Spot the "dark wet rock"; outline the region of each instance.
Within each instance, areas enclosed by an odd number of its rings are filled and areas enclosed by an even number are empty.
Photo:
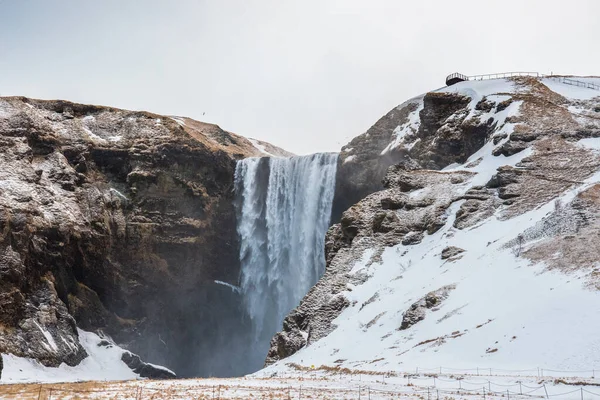
[[[421,124],[417,136],[420,140],[415,143],[410,150],[410,154],[423,168],[440,169],[452,163],[464,163],[469,156],[482,147],[495,128],[491,120],[481,120],[477,118],[467,118],[469,113],[467,108],[471,98],[451,93],[442,93],[434,92],[427,94],[424,98],[424,107],[420,114]]]
[[[158,379],[174,379],[177,377],[176,374],[166,368],[143,362],[138,355],[129,352],[124,352],[121,357],[121,359],[134,373],[138,374],[141,378]]]
[[[492,153],[494,156],[498,156],[502,155],[507,157],[518,153],[524,150],[530,146],[527,143],[522,141],[514,141],[510,140],[495,148]]]
[[[464,252],[465,252],[465,250],[458,247],[453,246],[449,246],[445,248],[444,248],[441,253],[441,259],[445,260],[454,258]]]
[[[497,173],[493,175],[486,185],[487,188],[497,188],[504,187],[510,184],[518,182],[517,173],[513,167],[508,166],[504,166],[497,169]]]
[[[503,111],[511,105],[513,101],[512,99],[508,99],[498,103],[496,110],[499,112]]]
[[[502,134],[494,135],[493,138],[493,144],[496,145],[501,141],[507,138],[508,136],[507,132]]]
[[[489,112],[494,108],[495,104],[494,102],[487,99],[487,97],[484,97],[476,104],[475,109],[479,111]]]
[[[439,306],[449,295],[451,290],[455,289],[455,285],[448,285],[427,294],[416,302],[412,304],[409,308],[403,315],[402,321],[399,330],[405,330],[425,319],[428,310]]]

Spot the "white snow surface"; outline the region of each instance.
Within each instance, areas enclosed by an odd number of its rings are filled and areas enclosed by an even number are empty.
[[[589,149],[600,151],[600,138],[586,138],[578,141],[578,144]]]
[[[113,344],[109,347],[97,345],[103,339],[93,333],[78,329],[80,344],[87,350],[88,356],[79,365],[72,367],[62,363],[59,367],[47,367],[34,360],[15,356],[8,354],[2,354],[4,366],[0,383],[48,382],[68,382],[94,380],[118,380],[135,379],[139,377],[120,359],[125,350]],[[44,333],[47,339],[49,334]]]
[[[184,119],[181,117],[170,117],[170,118],[181,126],[184,127],[186,126]]]
[[[398,110],[411,104],[417,104],[417,108],[409,114],[407,122],[399,126],[394,129],[394,139],[381,153],[382,155],[399,146],[404,138],[408,135],[418,130],[420,125],[419,113],[424,108],[423,96],[419,96],[404,103],[397,107]],[[344,161],[348,161],[350,157],[349,157]]]
[[[457,93],[473,97],[473,102],[478,102],[482,97],[502,93],[514,93],[519,91],[512,80],[504,78],[499,79],[494,79],[478,81],[468,81],[460,82],[456,84],[439,89],[435,92]]]
[[[44,336],[47,342],[48,342],[49,348],[55,352],[59,349],[54,340],[54,339],[50,333],[37,323],[37,321],[33,320],[33,323],[37,326]]]
[[[543,78],[541,82],[553,91],[567,98],[571,99],[588,100],[596,97],[600,97],[600,90],[597,90],[585,87],[576,86],[562,82],[560,78],[554,78],[551,77],[547,78]],[[578,81],[600,85],[600,78],[592,78],[575,77],[571,78],[566,78]]]
[[[254,147],[267,156],[271,156],[275,157],[275,155],[267,151],[265,146],[261,144],[258,140],[252,138],[248,138],[248,139]]]

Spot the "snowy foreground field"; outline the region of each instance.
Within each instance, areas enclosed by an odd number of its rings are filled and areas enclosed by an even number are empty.
[[[463,399],[506,399],[545,398],[568,399],[600,399],[600,379],[593,376],[597,371],[582,371],[576,372],[533,370],[514,371],[487,369],[454,371],[448,368],[426,371],[378,373],[321,367],[313,369],[293,369],[268,375],[262,372],[243,378],[219,379],[198,379],[163,381],[134,380],[128,381],[39,384],[22,384],[0,385],[0,399],[109,399],[120,400],[157,399]]]

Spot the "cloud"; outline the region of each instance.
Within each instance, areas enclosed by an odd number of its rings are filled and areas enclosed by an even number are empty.
[[[456,71],[473,74],[519,70],[580,74],[597,74],[600,56],[595,50],[600,29],[594,18],[600,11],[600,4],[593,0],[572,0],[567,7],[561,1],[522,1],[484,2],[472,0],[407,2],[393,0],[296,1],[288,0],[242,1],[126,1],[108,0],[97,2],[30,0],[0,3],[0,94],[47,98],[57,98],[187,116],[211,122],[241,134],[266,140],[300,154],[322,151],[336,151],[351,138],[363,132],[392,107],[417,94],[442,86],[446,74]]]

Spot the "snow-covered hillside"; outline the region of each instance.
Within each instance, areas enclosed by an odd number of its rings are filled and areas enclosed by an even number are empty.
[[[470,369],[547,370],[591,371],[600,368],[600,244],[600,91],[564,84],[557,78],[519,78],[460,83],[414,99],[392,111],[405,114],[386,145],[379,144],[382,158],[392,150],[404,156],[401,165],[388,170],[383,190],[369,196],[344,213],[340,222],[327,233],[328,267],[324,277],[287,318],[282,332],[274,337],[265,373],[290,369],[289,365],[323,365],[375,371],[436,371],[442,368]],[[368,134],[346,146],[342,163],[367,162],[356,145],[369,142]],[[483,147],[462,157],[474,132],[484,132]],[[599,77],[580,79],[600,83]],[[452,108],[458,100],[463,106]]]

